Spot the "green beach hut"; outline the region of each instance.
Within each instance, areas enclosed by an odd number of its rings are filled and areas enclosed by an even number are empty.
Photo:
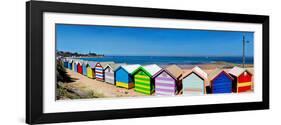
[[[145,94],[150,95],[154,92],[155,87],[154,86],[154,81],[152,77],[153,76],[161,70],[162,68],[155,64],[151,64],[153,65],[148,65],[139,67],[139,68],[132,73],[134,77],[135,87],[135,91]]]

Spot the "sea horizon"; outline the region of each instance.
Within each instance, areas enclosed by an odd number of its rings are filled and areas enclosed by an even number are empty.
[[[136,64],[158,64],[160,65],[177,64],[181,65],[186,64],[192,64],[190,65],[199,64],[204,64],[220,62],[225,62],[230,63],[241,64],[243,63],[242,58],[242,56],[238,57],[240,56],[155,56],[135,55],[128,55],[124,56],[118,55],[106,55],[102,57],[82,57],[78,59],[89,61],[94,61],[103,62],[112,61],[116,63]],[[248,64],[253,64],[254,60],[253,57],[248,56],[246,57],[245,58],[245,63]]]

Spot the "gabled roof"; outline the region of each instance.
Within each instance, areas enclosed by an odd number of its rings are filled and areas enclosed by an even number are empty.
[[[208,78],[208,74],[200,68],[197,66],[196,66],[191,70],[197,73],[199,75],[204,79],[207,79]]]
[[[63,63],[64,62],[65,62],[69,61],[65,58],[62,58]]]
[[[87,65],[88,63],[88,61],[83,60],[82,63],[83,65]]]
[[[72,61],[75,63],[76,64],[80,63],[79,62],[79,60],[76,59]]]
[[[150,76],[153,76],[161,70],[162,68],[155,64],[150,64],[152,65],[147,65],[140,67],[142,68],[148,73],[149,73]]]
[[[78,62],[77,65],[79,63],[81,66],[83,63],[84,62],[80,60],[76,62]]]
[[[252,68],[246,68],[247,71],[249,71],[249,73],[253,74],[254,73],[254,69]]]
[[[73,63],[75,64],[79,63],[75,60],[73,60]]]
[[[112,69],[114,71],[118,68],[123,65],[127,65],[124,63],[120,64],[107,64],[105,68],[103,69],[106,69],[108,67]]]
[[[181,78],[182,79],[186,78],[188,76],[193,73],[194,73],[200,77],[204,80],[207,80],[208,78],[208,74],[200,68],[197,66],[194,67],[194,68],[189,71],[183,73],[183,74]]]
[[[231,79],[233,79],[227,72],[221,69],[216,69],[213,71],[209,74],[208,73],[208,78],[210,81],[217,77],[217,76],[223,72]]]
[[[247,71],[246,69],[238,67],[237,68],[236,66],[232,68],[228,73],[236,77],[239,77],[243,72]],[[248,71],[248,72],[249,72],[250,71]]]
[[[121,67],[126,70],[129,74],[131,74],[140,67],[142,66],[138,64],[134,64],[132,65],[122,65]]]
[[[176,65],[171,65],[169,66],[162,70],[168,71],[167,72],[171,75],[173,75],[171,76],[175,78],[175,79],[179,78],[182,74],[183,72],[181,68]]]
[[[100,65],[104,68],[109,64],[114,64],[114,62],[99,62]]]
[[[98,62],[90,61],[89,60],[88,64],[91,68],[95,68],[95,67],[97,63]]]

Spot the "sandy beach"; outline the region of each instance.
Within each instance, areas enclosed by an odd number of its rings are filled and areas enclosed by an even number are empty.
[[[94,94],[91,96],[93,96],[92,98],[103,98],[122,97],[127,97],[142,96],[146,96],[146,95],[139,93],[135,92],[134,89],[126,89],[117,87],[114,85],[104,82],[98,81],[94,79],[91,79],[85,76],[71,70],[67,69],[66,68],[67,73],[73,78],[75,79],[74,82],[69,83],[65,83],[61,86],[70,90],[78,90],[82,93]],[[85,98],[87,98],[86,96]],[[90,98],[92,97],[88,97]]]
[[[68,99],[87,98],[104,98],[125,97],[146,96],[148,96],[141,93],[135,92],[133,88],[131,89],[127,89],[118,87],[112,84],[100,81],[98,81],[95,79],[91,79],[83,75],[68,69],[66,69],[67,74],[72,78],[74,79],[73,82],[68,83],[64,83],[60,86],[63,88],[68,92],[72,92],[66,96],[62,96],[57,99]],[[212,64],[200,64],[196,65],[198,66],[204,70],[207,74],[211,73],[212,71],[218,68],[225,70],[227,72],[234,66],[240,66],[240,64],[219,63],[214,63]],[[182,69],[184,73],[189,72],[191,72],[194,65],[181,65]],[[246,65],[246,68],[250,70],[253,74],[253,65]],[[68,95],[72,95],[75,94],[78,96],[70,96]],[[209,85],[207,81],[206,86],[208,86]],[[150,95],[153,96],[154,94]]]

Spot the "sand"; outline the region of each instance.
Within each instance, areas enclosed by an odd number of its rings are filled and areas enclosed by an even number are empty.
[[[104,82],[89,78],[83,75],[68,69],[66,69],[67,72],[70,76],[71,77],[75,79],[75,81],[70,83],[64,83],[64,85],[65,87],[78,89],[80,90],[89,92],[90,91],[94,92],[96,96],[102,97],[104,98],[107,97],[111,98],[114,97],[126,97],[143,96],[147,96],[145,95],[134,91],[134,89],[128,89],[116,87],[116,86],[109,83]]]

